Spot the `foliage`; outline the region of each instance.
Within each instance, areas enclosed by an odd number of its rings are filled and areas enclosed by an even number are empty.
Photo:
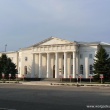
[[[15,78],[15,74],[17,73],[16,65],[12,62],[10,58],[8,58],[6,54],[2,54],[2,56],[0,58],[0,74],[2,75],[3,72],[5,74],[5,78],[8,78],[10,73],[12,76],[11,78]]]
[[[95,57],[96,57],[94,60],[94,65],[93,63],[94,71],[93,72],[97,75],[95,76],[93,77],[96,78],[98,81],[100,78],[100,74],[103,74],[104,76],[104,80],[109,80],[110,76],[110,60],[109,56],[106,51],[102,46],[103,45],[99,45],[98,48],[98,49],[97,53]]]

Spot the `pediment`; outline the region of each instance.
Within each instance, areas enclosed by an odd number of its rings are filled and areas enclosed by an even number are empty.
[[[44,40],[34,45],[35,46],[40,46],[51,45],[64,44],[74,43],[67,40],[62,39],[55,37],[51,37],[49,38]]]

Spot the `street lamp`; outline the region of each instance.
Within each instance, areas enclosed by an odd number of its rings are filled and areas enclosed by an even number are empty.
[[[5,51],[6,53],[7,44],[5,46]]]

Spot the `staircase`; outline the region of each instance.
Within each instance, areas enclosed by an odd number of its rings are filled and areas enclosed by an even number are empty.
[[[48,81],[55,82],[59,82],[60,80],[60,78],[42,78],[41,81]]]

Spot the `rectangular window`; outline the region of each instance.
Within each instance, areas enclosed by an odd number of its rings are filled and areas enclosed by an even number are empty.
[[[63,64],[62,74],[64,74],[64,66]]]
[[[80,54],[80,59],[84,58],[83,57],[83,54]]]
[[[64,54],[62,58],[64,59]]]
[[[25,61],[29,60],[27,59],[29,58],[25,57]]]
[[[71,59],[73,59],[73,55],[71,55]]]
[[[25,66],[24,69],[24,74],[27,74],[27,66]]]
[[[89,58],[92,59],[93,57],[93,55],[91,54],[89,54]]]
[[[80,74],[83,74],[83,65],[80,65]]]
[[[71,65],[71,74],[73,74],[73,65]]]
[[[89,65],[89,70],[91,75],[93,72],[93,66],[91,65]]]

